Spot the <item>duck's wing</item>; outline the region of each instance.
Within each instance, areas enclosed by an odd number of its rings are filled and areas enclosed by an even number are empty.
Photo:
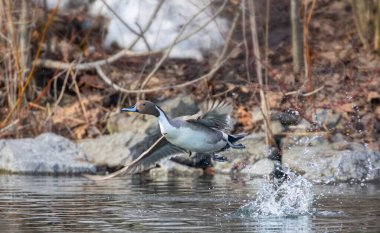
[[[230,116],[232,111],[232,105],[226,101],[212,100],[206,102],[201,105],[201,111],[191,116],[186,116],[188,117],[183,119],[192,122],[196,122],[201,124],[207,127],[213,128],[221,130],[229,129],[230,125],[230,120],[231,120]]]
[[[121,169],[110,174],[105,176],[84,174],[82,175],[92,180],[105,180],[121,175],[128,173],[135,173],[140,172],[152,167],[159,161],[164,158],[170,157],[177,154],[184,153],[185,151],[179,147],[176,146],[168,142],[164,136],[161,136],[154,144],[137,158],[129,163],[128,163]]]

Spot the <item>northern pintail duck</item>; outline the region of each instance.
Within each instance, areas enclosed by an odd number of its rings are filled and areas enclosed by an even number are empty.
[[[215,160],[222,158],[215,153],[231,148],[241,149],[246,147],[241,144],[236,144],[236,142],[245,136],[241,134],[237,135],[232,135],[225,132],[229,130],[230,116],[233,107],[225,101],[210,101],[205,103],[201,111],[194,115],[188,116],[184,116],[171,119],[159,106],[149,101],[138,101],[133,107],[120,109],[123,112],[135,112],[154,116],[158,118],[160,129],[162,136],[147,150],[137,158],[131,162],[125,165],[125,167],[107,176],[98,176],[86,175],[89,179],[100,180],[107,179],[129,172],[129,173],[142,171],[152,167],[160,160],[177,154],[194,152],[210,154]]]

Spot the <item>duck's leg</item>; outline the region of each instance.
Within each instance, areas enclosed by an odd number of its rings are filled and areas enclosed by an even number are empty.
[[[227,157],[220,155],[216,154],[212,154],[211,156],[212,160],[220,162],[223,162],[228,161]]]

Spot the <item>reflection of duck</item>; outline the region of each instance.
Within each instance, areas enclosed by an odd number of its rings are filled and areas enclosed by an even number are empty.
[[[230,115],[232,110],[232,106],[226,102],[220,101],[209,101],[203,106],[204,110],[199,112],[195,115],[178,117],[171,120],[160,107],[149,101],[138,101],[134,107],[121,109],[122,112],[137,112],[143,114],[152,115],[158,118],[160,129],[162,136],[147,150],[137,158],[128,164],[123,168],[107,176],[96,176],[86,175],[89,179],[99,180],[106,179],[126,173],[139,172],[147,169],[155,165],[160,160],[178,154],[186,152],[190,154],[194,152],[209,154],[215,160],[223,160],[224,158],[215,154],[226,149],[231,148],[241,149],[246,147],[243,144],[234,144],[245,135],[232,135],[224,132],[229,128]]]

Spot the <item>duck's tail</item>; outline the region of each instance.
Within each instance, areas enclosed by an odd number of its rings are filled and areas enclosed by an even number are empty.
[[[227,140],[227,144],[225,148],[223,150],[230,148],[239,149],[243,149],[246,147],[242,144],[240,143],[238,144],[234,144],[238,141],[246,136],[246,134],[240,134],[232,135],[228,134]]]

